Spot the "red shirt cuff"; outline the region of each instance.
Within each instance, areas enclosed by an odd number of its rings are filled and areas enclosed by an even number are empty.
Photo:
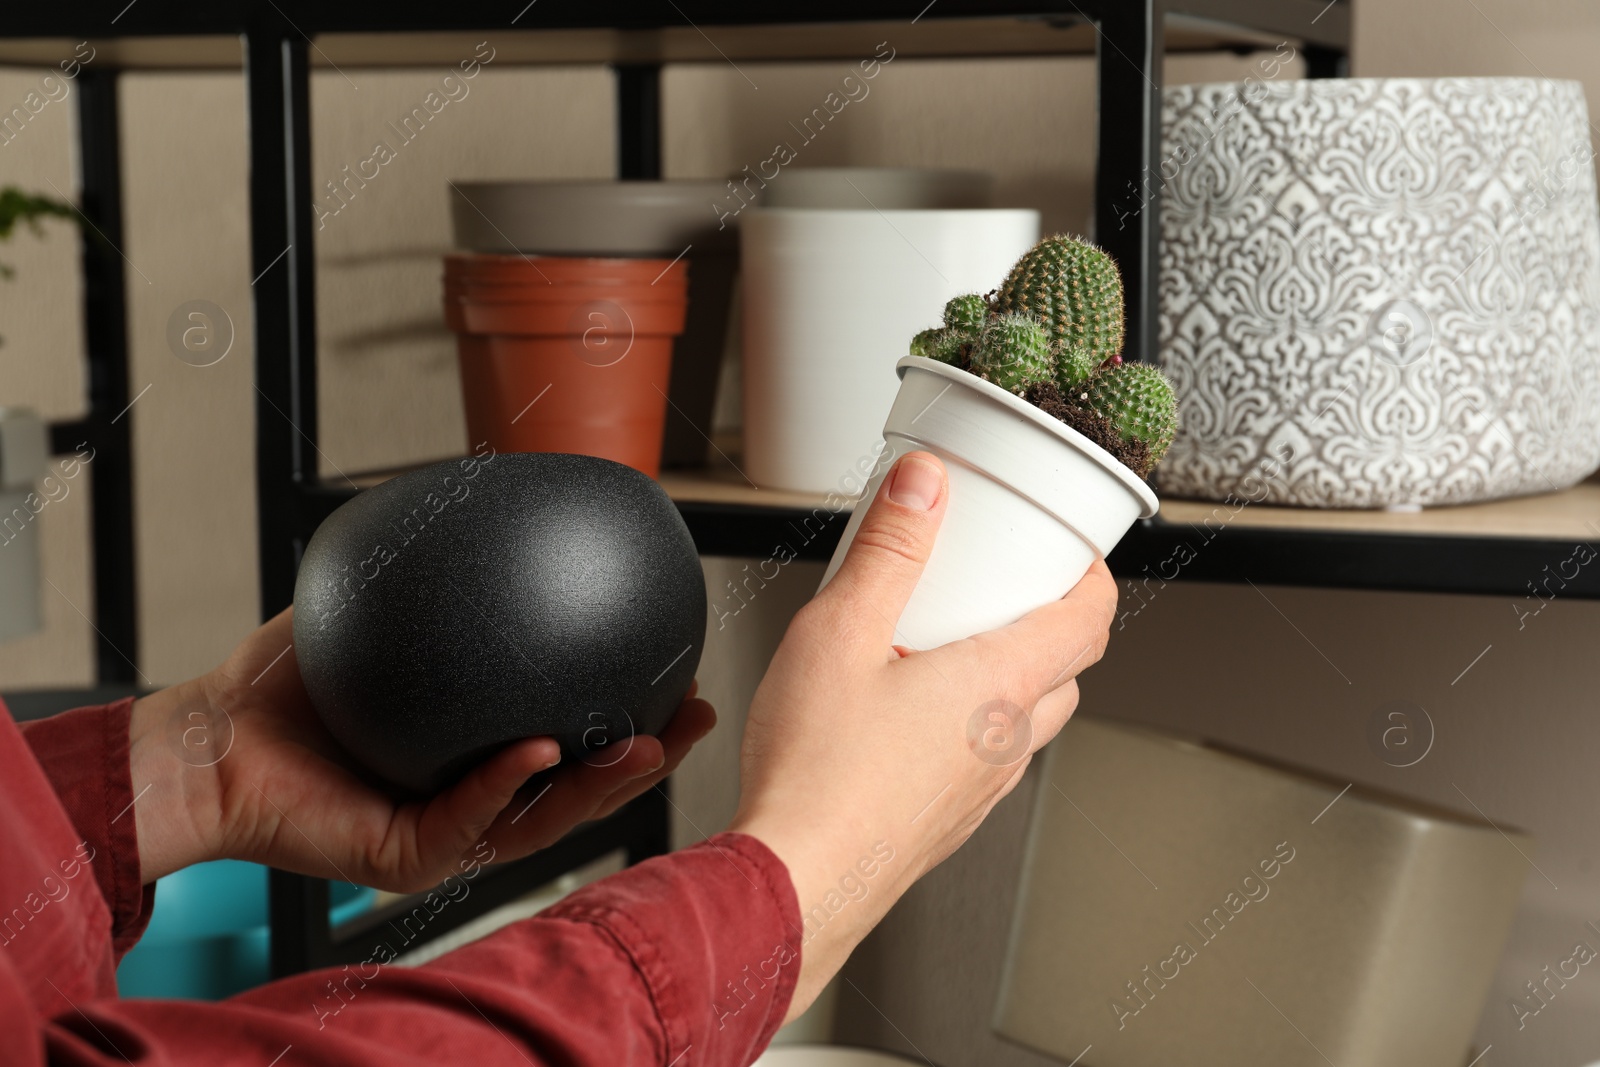
[[[782,1023],[792,997],[801,964],[802,931],[797,897],[786,866],[760,840],[743,834],[723,833],[692,847],[640,865],[588,887],[543,913],[543,918],[590,922],[604,929],[621,948],[648,989],[666,1038],[666,1063],[694,1048],[693,1062],[704,1064],[748,1064],[764,1049]]]
[[[604,929],[626,954],[649,992],[666,1037],[666,1063],[694,1048],[693,1061],[702,1064],[745,1064],[754,1060],[782,1025],[800,973],[800,906],[787,868],[763,842],[742,833],[719,833],[716,837],[588,886],[540,915],[551,920],[586,921]]]
[[[113,946],[118,959],[136,943],[148,923],[155,887],[142,885],[131,780],[129,726],[133,697],[105,705],[86,707],[18,726],[80,836],[95,852],[90,864],[112,916]]]

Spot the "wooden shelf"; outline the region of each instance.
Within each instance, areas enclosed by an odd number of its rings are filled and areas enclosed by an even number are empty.
[[[242,38],[236,35],[208,34],[191,36],[157,37],[95,38],[87,42],[93,50],[90,66],[101,69],[167,71],[211,70],[243,70]],[[59,63],[73,58],[82,38],[50,37],[0,39],[0,66],[52,68],[59,70]]]
[[[1435,537],[1473,537],[1530,538],[1545,540],[1600,540],[1600,475],[1567,490],[1473,504],[1408,511],[1377,509],[1315,509],[1258,504],[1226,505],[1214,501],[1162,498],[1160,514],[1151,524],[1214,530],[1231,527],[1271,530],[1326,531]],[[825,506],[826,494],[756,487],[736,468],[734,460],[723,459],[703,470],[664,471],[659,480],[676,501],[703,504],[807,510]]]
[[[1162,498],[1160,514],[1145,525],[1216,532],[1229,528],[1444,538],[1450,537],[1590,541],[1600,542],[1600,477],[1599,473],[1569,490],[1472,504],[1422,509],[1418,511],[1378,509],[1322,509],[1250,504],[1240,506],[1205,500]],[[729,456],[705,468],[666,470],[656,479],[677,503],[730,508],[791,511],[799,515],[830,506],[829,494],[755,486],[739,469],[737,455],[729,449]],[[349,479],[359,488],[366,489],[417,467],[407,466],[352,473]],[[342,498],[351,495],[341,478],[324,481],[322,490]]]
[[[1571,558],[1578,543],[1600,545],[1600,477],[1561,492],[1413,512],[1292,508],[1250,504],[1236,508],[1209,501],[1165,499],[1158,517],[1135,524],[1111,557],[1112,569],[1125,579],[1186,580],[1525,596],[1530,584]],[[741,471],[733,442],[720,441],[723,454],[707,469],[664,471],[659,481],[676,503],[704,555],[763,557],[785,543],[803,559],[826,560],[832,555],[851,509],[832,509],[827,494],[754,487]],[[1582,567],[1561,591],[1564,596],[1600,599],[1600,565]],[[321,516],[352,494],[342,483],[324,483],[311,494]],[[353,480],[363,488],[401,472],[387,471],[356,475]]]
[[[1126,581],[1194,580],[1398,591],[1471,593],[1523,597],[1554,568],[1570,575],[1577,544],[1600,544],[1600,479],[1592,479],[1565,491],[1483,503],[1410,512],[1375,510],[1325,510],[1166,499],[1158,517],[1135,524],[1110,558],[1112,569]],[[729,459],[704,471],[666,473],[660,481],[676,501],[704,554],[768,555],[776,544],[796,544],[794,533],[806,519],[827,518],[825,532],[804,542],[801,558],[828,559],[848,519],[848,509],[833,514],[824,495],[752,487]],[[1560,591],[1565,597],[1600,599],[1600,566],[1581,566]]]
[[[1417,511],[1292,508],[1250,504],[1233,513],[1231,507],[1208,501],[1163,499],[1159,521],[1171,525],[1225,525],[1259,529],[1312,530],[1447,537],[1453,536],[1590,540],[1600,541],[1600,478],[1592,478],[1568,490],[1467,505],[1427,508]]]
[[[693,25],[667,5],[633,13],[629,25],[608,21],[616,12],[575,8],[549,12],[533,6],[515,28],[507,26],[504,12],[397,3],[382,5],[383,32],[371,32],[371,18],[338,5],[281,0],[273,6],[314,43],[307,60],[315,68],[453,67],[487,37],[496,49],[495,66],[621,63],[856,61],[873,55],[879,42],[892,41],[897,58],[1095,55],[1097,33],[1087,17],[1075,12],[995,16],[982,11],[982,4],[945,1],[951,9],[925,19],[869,18],[865,9],[820,18],[812,4],[727,5],[727,11],[698,4]],[[107,36],[90,38],[96,67],[130,70],[243,69],[241,38],[250,16],[242,4],[217,3],[200,10],[162,11],[160,3],[147,1],[150,11],[134,8]],[[1186,0],[1171,4],[1164,35],[1168,53],[1274,49],[1286,39],[1312,44],[1348,37],[1348,12],[1342,4],[1311,22],[1319,6],[1307,0],[1279,0],[1250,7],[1250,29],[1241,25],[1237,0]],[[20,12],[0,40],[0,65],[52,67],[73,54],[80,39],[54,28],[64,21],[48,12]]]

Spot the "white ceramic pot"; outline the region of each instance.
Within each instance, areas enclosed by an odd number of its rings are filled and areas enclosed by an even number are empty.
[[[1271,502],[1328,507],[1453,504],[1567,487],[1600,465],[1600,233],[1587,111],[1580,83],[1500,79],[1339,79],[1169,88],[1164,94],[1160,270],[1162,363],[1177,385],[1182,419],[1178,437],[1154,476],[1162,493],[1217,498],[1240,491],[1265,457],[1294,456],[1267,486]]]
[[[905,210],[910,209],[967,209],[991,207],[995,176],[985,171],[920,168],[818,167],[813,168],[787,168],[767,184],[761,195],[761,206],[795,208]]]
[[[903,357],[897,365],[902,381],[882,434],[891,457],[923,449],[943,459],[949,478],[949,504],[926,569],[897,625],[896,642],[914,649],[929,648],[1007,624],[1070,591],[1095,560],[1108,554],[1136,519],[1153,517],[1159,505],[1153,492],[1125,466],[1076,431],[1005,390],[954,367],[921,357]],[[831,580],[849,547],[867,507],[857,506],[822,582]],[[886,457],[861,499],[873,499],[893,460]]]
[[[988,291],[1039,238],[1039,213],[1031,210],[852,210],[763,209],[747,210],[742,217],[744,471],[761,486],[818,492],[832,491],[877,444],[883,415],[895,396],[894,360],[915,333],[939,322],[944,302],[960,293]]]

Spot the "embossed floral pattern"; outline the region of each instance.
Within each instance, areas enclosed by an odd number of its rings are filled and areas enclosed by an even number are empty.
[[[1578,83],[1525,79],[1353,79],[1256,84],[1243,94],[1233,85],[1181,86],[1165,91],[1163,119],[1167,148],[1189,161],[1162,189],[1160,358],[1181,396],[1182,429],[1154,478],[1163,493],[1215,498],[1237,491],[1264,458],[1293,454],[1267,498],[1276,503],[1329,507],[1450,504],[1565,488],[1600,466],[1600,221],[1585,99]]]

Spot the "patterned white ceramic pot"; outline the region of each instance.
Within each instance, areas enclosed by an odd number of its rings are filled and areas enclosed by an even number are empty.
[[[1223,499],[1247,480],[1257,501],[1263,459],[1280,461],[1265,500],[1327,508],[1452,504],[1566,488],[1600,466],[1600,229],[1588,116],[1580,84],[1536,79],[1352,79],[1174,87],[1165,92],[1162,206],[1160,358],[1180,389],[1182,428],[1155,481],[1168,494]]]

